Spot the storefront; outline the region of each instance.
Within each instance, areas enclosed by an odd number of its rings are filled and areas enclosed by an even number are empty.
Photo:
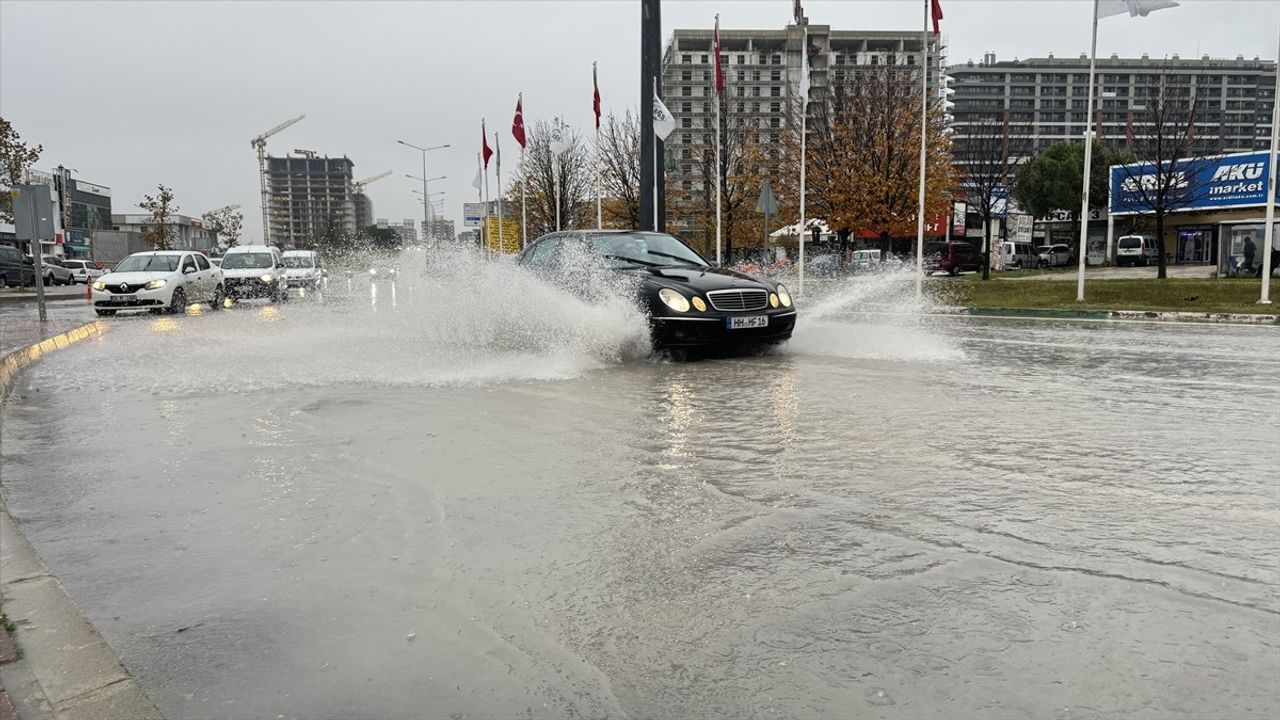
[[[1219,156],[1214,158],[1181,160],[1174,164],[1181,174],[1173,178],[1167,170],[1158,173],[1153,165],[1141,163],[1111,167],[1111,220],[1127,227],[1116,234],[1154,235],[1155,224],[1150,201],[1157,195],[1153,189],[1177,180],[1176,189],[1165,190],[1175,198],[1166,204],[1170,209],[1165,216],[1163,244],[1167,261],[1172,264],[1215,265],[1220,274],[1232,274],[1244,263],[1246,240],[1254,246],[1254,264],[1262,263],[1263,255],[1266,193],[1265,184],[1270,162],[1266,151]],[[1272,238],[1275,249],[1280,251],[1280,231]]]

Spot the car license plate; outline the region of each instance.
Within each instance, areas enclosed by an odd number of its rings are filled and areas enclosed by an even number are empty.
[[[768,326],[768,316],[749,316],[745,317],[731,317],[727,318],[727,328],[732,329],[761,328]]]

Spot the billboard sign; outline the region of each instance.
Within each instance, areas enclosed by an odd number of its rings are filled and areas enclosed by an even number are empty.
[[[480,202],[474,203],[464,203],[464,227],[481,227],[483,219],[485,215],[485,203]]]
[[[502,254],[518,254],[520,250],[520,229],[518,221],[508,219],[501,222],[501,245],[499,245],[499,218],[495,216],[489,216],[486,220],[485,245],[487,251]]]
[[[1171,211],[1181,212],[1264,206],[1266,201],[1266,187],[1269,168],[1269,153],[1264,151],[1220,156],[1211,158],[1192,158],[1175,161],[1171,169],[1166,162],[1158,169],[1154,163],[1139,163],[1111,167],[1111,215],[1129,215],[1151,211],[1149,196],[1158,185],[1166,185],[1174,198]]]
[[[966,237],[967,220],[967,203],[963,202],[954,202],[951,216],[952,222],[951,233],[953,237]]]

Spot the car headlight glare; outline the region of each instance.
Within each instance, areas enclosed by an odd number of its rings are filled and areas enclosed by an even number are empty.
[[[783,307],[792,307],[792,299],[787,288],[783,285],[779,284],[776,290],[779,300]]]
[[[260,279],[266,283],[271,283],[275,281],[275,277],[269,274],[263,274]]]
[[[371,275],[377,275],[377,269],[372,267],[369,271],[370,276]]]
[[[676,312],[682,313],[690,311],[690,302],[680,293],[674,290],[667,288],[662,288],[658,294],[659,298],[667,307]]]
[[[145,284],[144,288],[147,290],[155,290],[163,287],[167,284],[167,280],[163,279],[156,279],[150,281]]]
[[[92,286],[94,290],[102,291],[105,290],[106,286],[105,282],[101,281],[95,281]]]
[[[779,305],[779,296],[775,293],[769,293],[769,303],[772,308],[777,308]]]
[[[693,296],[691,300],[693,307],[700,312],[705,312],[707,308],[706,304],[701,297],[697,296]]]

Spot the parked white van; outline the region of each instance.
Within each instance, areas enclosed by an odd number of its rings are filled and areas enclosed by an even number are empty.
[[[1010,241],[1004,241],[1001,246],[1000,269],[1005,270],[1035,268],[1038,263],[1038,254],[1034,246],[1030,243]]]
[[[1116,258],[1116,266],[1134,266],[1139,265],[1146,266],[1159,261],[1159,250],[1153,238],[1139,235],[1128,235],[1120,237],[1117,241]]]

